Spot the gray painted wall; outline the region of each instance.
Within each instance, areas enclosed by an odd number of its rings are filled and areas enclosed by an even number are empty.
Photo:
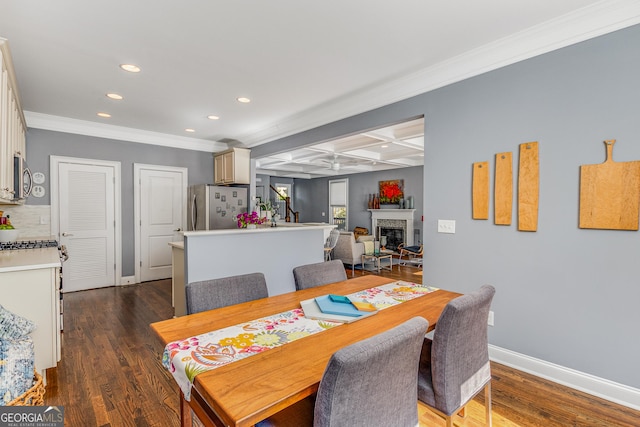
[[[189,184],[206,183],[213,183],[213,158],[212,153],[190,150],[186,150],[72,134],[35,129],[27,129],[27,156],[30,169],[34,172],[43,172],[46,177],[45,187],[47,191],[46,197],[41,198],[29,197],[27,204],[50,205],[50,184],[49,155],[116,161],[121,162],[122,186],[121,190],[122,226],[122,276],[131,276],[135,275],[134,258],[134,203],[133,164],[137,163],[188,168]]]
[[[640,26],[635,26],[566,48],[388,106],[254,148],[255,155],[272,153],[422,115],[425,119],[424,216],[425,265],[423,282],[463,293],[489,282],[498,289],[493,305],[496,325],[490,329],[490,341],[494,345],[640,389],[640,371],[637,367],[640,288],[639,233],[630,231],[588,230],[578,229],[579,165],[601,163],[605,158],[604,139],[618,139],[613,155],[617,161],[640,160]],[[530,141],[540,142],[540,212],[537,232],[517,232],[515,204],[513,226],[495,226],[492,221],[471,220],[471,163],[489,159],[493,178],[494,154],[513,150],[516,176],[518,144]],[[456,219],[456,234],[437,234],[437,219]],[[307,197],[324,190],[322,182],[311,182]]]
[[[328,181],[334,179],[349,178],[349,204],[348,219],[349,231],[358,226],[367,228],[371,231],[371,214],[367,211],[368,198],[369,194],[378,193],[379,189],[379,181],[397,179],[403,179],[405,199],[409,196],[414,196],[414,228],[421,230],[422,226],[421,217],[423,213],[423,167],[413,167],[394,170],[335,176],[330,178],[300,179],[295,179],[295,197],[296,209],[300,211],[300,222],[328,222],[329,215],[328,206]],[[327,213],[323,218],[322,212]]]

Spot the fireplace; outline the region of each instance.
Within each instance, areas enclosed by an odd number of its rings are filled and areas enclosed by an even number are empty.
[[[380,241],[382,236],[386,237],[385,249],[396,251],[400,244],[405,242],[405,232],[404,228],[379,226],[377,237]]]
[[[376,240],[380,240],[380,236],[387,236],[387,241],[386,248],[395,251],[400,243],[405,243],[405,245],[410,246],[414,244],[414,230],[413,223],[414,209],[369,209],[372,216],[372,232],[374,233]]]

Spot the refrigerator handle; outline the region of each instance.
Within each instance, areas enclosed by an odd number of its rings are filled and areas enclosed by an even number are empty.
[[[192,197],[191,204],[191,230],[196,230],[197,214],[196,194],[195,196],[195,193]]]

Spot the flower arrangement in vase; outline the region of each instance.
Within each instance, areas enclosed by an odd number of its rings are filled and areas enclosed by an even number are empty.
[[[244,212],[236,216],[238,228],[255,228],[256,224],[261,224],[265,222],[267,218],[261,218],[255,210],[250,213]],[[249,227],[251,225],[254,227]]]

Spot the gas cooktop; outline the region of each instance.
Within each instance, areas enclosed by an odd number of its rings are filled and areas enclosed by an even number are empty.
[[[0,242],[0,251],[5,250],[35,249],[43,248],[58,247],[58,242],[55,240],[38,240],[28,241],[24,241],[8,242]]]

